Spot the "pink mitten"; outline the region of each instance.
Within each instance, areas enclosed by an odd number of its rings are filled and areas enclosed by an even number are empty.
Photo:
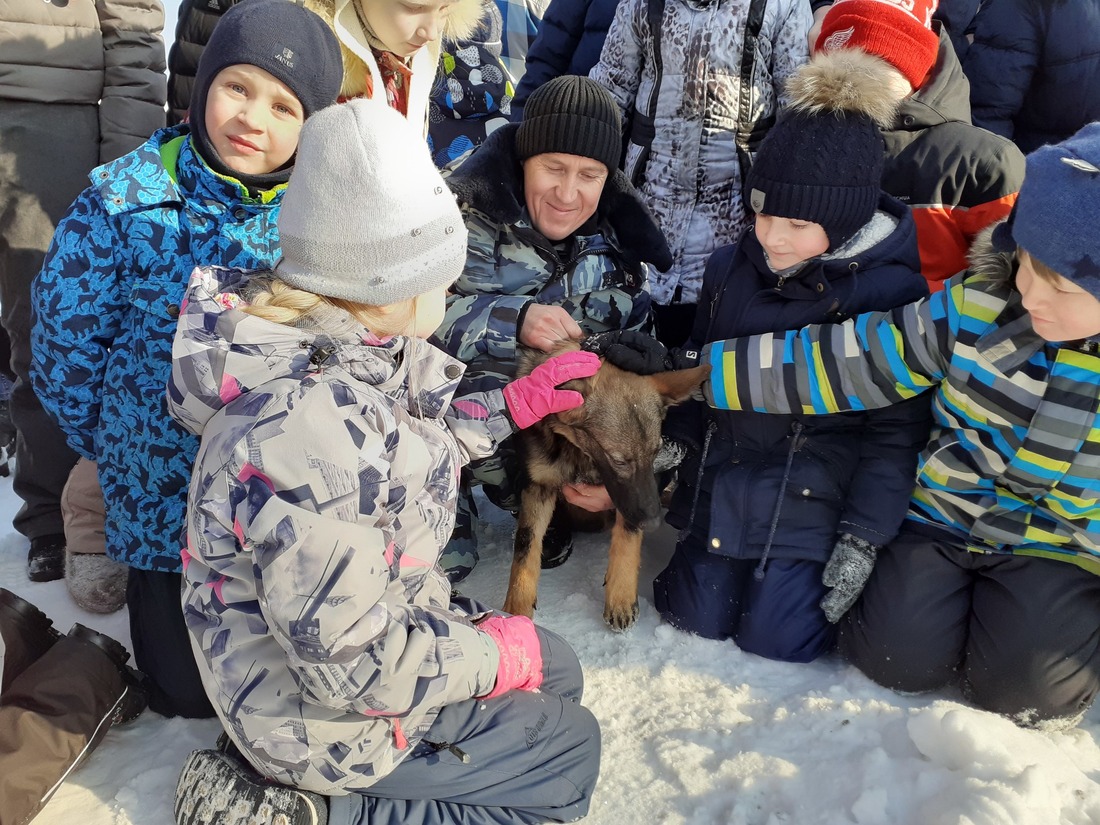
[[[489,635],[499,648],[500,654],[496,683],[492,691],[481,698],[495,698],[512,689],[531,691],[539,687],[543,681],[541,645],[532,619],[522,616],[509,616],[494,615],[479,623],[478,628]]]
[[[558,385],[570,380],[592,376],[599,370],[600,358],[592,352],[574,351],[555,356],[537,367],[528,375],[513,381],[504,387],[504,398],[513,421],[520,430],[531,426],[551,414],[575,408],[583,403],[583,398],[578,392],[555,389]]]

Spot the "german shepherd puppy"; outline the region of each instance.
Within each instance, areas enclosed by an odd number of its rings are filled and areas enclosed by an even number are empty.
[[[685,401],[710,373],[709,365],[646,376],[626,372],[605,361],[593,377],[566,382],[562,387],[579,392],[586,399],[580,407],[550,416],[519,434],[528,478],[522,493],[505,612],[531,617],[535,609],[544,537],[565,483],[604,484],[616,509],[605,581],[605,619],[613,629],[624,630],[634,623],[638,614],[637,587],[643,531],[657,527],[661,513],[660,493],[652,467],[661,444],[661,425],[668,407]],[[581,348],[578,342],[564,342],[551,353],[527,351],[522,358],[518,375],[525,375],[552,355]],[[570,506],[570,512],[591,521],[591,515]]]

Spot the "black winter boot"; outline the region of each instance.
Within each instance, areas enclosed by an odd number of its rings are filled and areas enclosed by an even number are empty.
[[[62,579],[64,575],[66,539],[63,533],[36,537],[30,540],[30,549],[28,555],[28,578],[35,582],[46,582]]]
[[[543,539],[543,546],[541,560],[541,569],[548,570],[563,565],[573,552],[573,529],[567,508],[559,502],[552,517]]]
[[[142,686],[142,674],[126,665],[131,655],[122,644],[111,637],[93,630],[75,622],[67,635],[71,638],[87,642],[99,648],[117,667],[127,691],[112,720],[113,725],[125,724],[137,718],[146,708],[148,701],[147,693]]]
[[[3,677],[0,693],[6,690],[11,681],[48,651],[60,637],[60,633],[54,628],[51,620],[38,608],[5,588],[0,588],[0,631],[5,643]]]

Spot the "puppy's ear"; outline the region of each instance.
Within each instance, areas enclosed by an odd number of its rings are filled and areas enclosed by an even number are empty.
[[[561,385],[558,389],[569,390],[580,393],[586,401],[595,392],[599,382],[600,370],[594,375],[584,378],[570,380]],[[583,423],[588,415],[583,403],[578,407],[555,414],[561,422],[571,426],[577,426]],[[601,372],[604,367],[601,363]]]
[[[710,364],[704,364],[692,368],[658,373],[648,377],[661,396],[667,406],[673,406],[681,403],[691,397],[693,393],[709,376],[711,369]]]

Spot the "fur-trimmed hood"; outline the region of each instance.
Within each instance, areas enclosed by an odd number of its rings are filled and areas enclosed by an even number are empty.
[[[344,69],[344,80],[341,90],[341,97],[348,98],[360,96],[364,93],[370,73],[369,68],[342,37],[335,23],[337,7],[346,5],[338,0],[304,0],[305,7],[320,15],[338,35]],[[494,0],[456,0],[451,6],[446,23],[441,33],[441,39],[451,41],[468,39],[478,27],[486,13],[488,6]],[[437,66],[441,48],[441,41],[431,41],[426,47],[434,58],[433,65]],[[365,41],[377,48],[382,48],[371,32],[364,31]],[[373,2],[375,0],[350,0],[358,4]]]
[[[841,49],[828,52],[819,52],[794,75],[787,80],[786,89],[790,97],[790,110],[801,110],[814,115],[845,112],[866,115],[882,127],[887,127],[893,122],[900,98],[896,84],[898,74],[884,60],[858,49]]]
[[[467,205],[484,213],[499,224],[514,224],[523,216],[525,208],[522,167],[515,150],[515,138],[519,124],[507,124],[494,131],[476,151],[448,177],[447,182],[459,203]],[[616,169],[608,176],[596,213],[598,225],[609,228],[615,246],[625,262],[635,268],[645,261],[664,273],[672,266],[672,256],[665,238],[653,217],[623,172]]]
[[[987,277],[1009,280],[1012,276],[1016,258],[1014,251],[999,249],[993,242],[993,234],[996,228],[1005,221],[1000,221],[980,231],[975,237],[971,245],[968,257],[971,274],[980,274]]]

